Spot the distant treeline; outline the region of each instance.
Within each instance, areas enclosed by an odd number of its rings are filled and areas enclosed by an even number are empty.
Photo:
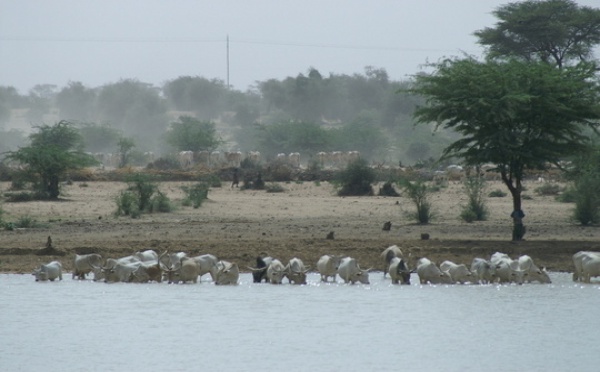
[[[196,76],[182,76],[167,82],[161,87],[135,80],[127,79],[97,87],[88,87],[80,82],[72,82],[61,88],[54,85],[38,85],[22,96],[14,87],[0,86],[0,152],[14,150],[26,140],[26,134],[10,128],[24,128],[66,120],[79,124],[83,127],[98,126],[115,130],[122,136],[133,139],[137,150],[164,154],[176,151],[164,139],[171,123],[177,121],[180,116],[189,116],[214,123],[223,142],[223,150],[257,151],[269,155],[281,152],[300,152],[357,150],[371,161],[395,166],[399,163],[412,164],[438,155],[449,140],[447,132],[433,136],[430,128],[424,126],[414,127],[412,114],[416,105],[424,103],[421,98],[402,91],[410,87],[411,81],[390,81],[384,69],[366,67],[363,74],[345,75],[331,74],[324,76],[313,67],[305,73],[279,80],[273,79],[257,83],[254,88],[245,92],[229,89],[223,81]],[[116,152],[118,138],[111,144],[88,141],[88,152]]]

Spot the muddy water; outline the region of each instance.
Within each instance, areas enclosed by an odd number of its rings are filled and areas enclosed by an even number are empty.
[[[569,274],[552,273],[553,285],[420,286],[415,276],[411,286],[394,286],[379,273],[371,273],[371,285],[321,284],[313,273],[307,286],[253,284],[250,275],[242,274],[240,286],[217,287],[208,282],[184,285],[152,284],[110,284],[71,280],[69,273],[62,282],[36,283],[31,275],[1,274],[0,279],[0,371],[199,371],[389,371],[393,370],[502,371],[597,371],[600,367],[599,337],[600,283],[585,285],[573,283]]]

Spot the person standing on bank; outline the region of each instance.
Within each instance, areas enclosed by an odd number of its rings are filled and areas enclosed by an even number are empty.
[[[233,172],[233,178],[231,186],[232,189],[235,185],[235,187],[239,187],[239,179],[238,168],[235,168]]]

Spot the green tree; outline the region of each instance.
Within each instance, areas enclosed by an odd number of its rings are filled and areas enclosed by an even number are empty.
[[[553,0],[539,1],[529,0],[521,2],[511,2],[496,9],[493,13],[499,20],[495,27],[477,31],[473,34],[479,38],[478,43],[488,48],[488,56],[493,58],[517,57],[528,61],[541,61],[553,64],[561,68],[570,61],[578,62],[589,60],[596,45],[600,44],[600,9],[577,5],[575,1],[567,0]]]
[[[64,179],[69,171],[85,167],[97,163],[94,159],[83,152],[83,141],[78,131],[70,122],[61,121],[52,126],[44,125],[37,127],[38,133],[32,133],[29,137],[31,144],[16,151],[8,153],[7,158],[19,162],[24,165],[26,174],[34,183],[40,198],[57,199],[60,193],[60,181]]]
[[[130,161],[132,150],[135,146],[135,142],[132,138],[122,137],[118,140],[117,144],[119,151],[120,158],[119,161],[119,168],[122,168],[128,165]]]
[[[83,138],[85,150],[93,153],[100,152],[112,152],[116,146],[120,137],[120,133],[118,130],[107,124],[85,123],[78,124],[79,130]]]
[[[60,112],[60,117],[67,120],[88,121],[92,120],[94,117],[94,112],[96,95],[96,91],[86,87],[80,82],[69,82],[68,86],[61,89],[61,90],[56,97],[56,104]]]
[[[588,139],[584,131],[587,126],[596,130],[600,116],[600,90],[594,79],[595,69],[592,64],[582,63],[576,66],[558,69],[546,63],[529,63],[512,59],[505,63],[493,62],[479,62],[471,58],[461,59],[450,59],[434,65],[436,71],[429,75],[417,75],[412,92],[423,95],[427,100],[427,105],[418,108],[414,113],[418,123],[436,123],[437,127],[452,129],[464,136],[445,148],[443,158],[455,157],[464,159],[466,165],[475,166],[485,163],[495,164],[504,184],[508,187],[513,199],[513,218],[522,213],[521,197],[524,172],[529,169],[544,170],[548,163],[558,163],[561,159],[584,149]],[[514,218],[515,232],[522,227],[520,218]],[[523,238],[517,234],[515,240]]]
[[[217,133],[213,122],[207,121],[202,121],[189,116],[180,116],[178,121],[171,123],[170,128],[166,134],[166,141],[178,151],[191,151],[196,152],[204,150],[211,151],[217,148],[222,142]]]

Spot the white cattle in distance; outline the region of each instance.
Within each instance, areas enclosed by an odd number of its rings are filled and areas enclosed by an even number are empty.
[[[590,251],[579,251],[573,255],[573,260],[575,268],[573,275],[573,281],[583,281],[583,262],[584,258],[589,259],[589,258],[600,257],[600,252]]]
[[[216,168],[220,167],[222,163],[220,151],[215,151],[217,150],[210,152],[210,160],[209,158],[210,167],[215,168]]]
[[[42,264],[39,268],[34,270],[32,274],[35,276],[35,281],[53,281],[56,279],[62,280],[62,264],[58,261],[53,261],[46,264]]]
[[[120,267],[116,270],[117,264],[122,266],[132,264],[136,264],[141,262],[138,258],[133,255],[129,255],[118,259],[108,258],[104,266],[98,266],[92,262],[91,264],[94,274],[94,281],[105,280],[103,281],[108,282],[129,281],[130,277],[125,277],[128,270],[127,268]]]
[[[401,249],[396,245],[392,245],[384,250],[380,255],[383,258],[384,262],[384,266],[383,273],[385,279],[389,265],[394,257],[403,258],[403,253]]]
[[[357,282],[364,284],[369,284],[369,277],[368,270],[364,270],[360,268],[358,264],[356,259],[351,257],[345,257],[341,259],[340,264],[338,270],[338,274],[342,279],[346,283],[350,283],[354,284]]]
[[[307,284],[306,279],[306,275],[310,268],[306,268],[302,260],[298,258],[294,257],[294,258],[290,259],[288,263],[285,268],[286,274],[285,274],[290,284]]]
[[[260,159],[261,155],[259,151],[249,151],[247,157],[247,158],[252,164],[256,165],[260,164]]]
[[[419,278],[421,284],[453,284],[451,276],[446,272],[441,271],[432,261],[427,258],[420,258],[417,263],[416,271]]]
[[[543,284],[550,284],[551,280],[546,270],[545,269],[541,269],[537,266],[535,264],[530,256],[526,255],[521,255],[518,260],[519,268],[523,270],[528,270],[527,282],[531,283],[536,281]]]
[[[104,280],[106,283],[111,282],[131,282],[133,279],[133,273],[142,265],[142,261],[135,261],[133,262],[117,262],[113,267],[103,269],[104,273]]]
[[[187,169],[193,166],[194,155],[192,151],[180,151],[178,155],[178,158],[181,168],[186,169]]]
[[[393,284],[403,284],[410,285],[410,280],[411,270],[407,267],[406,263],[403,258],[397,257],[393,257],[390,261],[389,267],[388,271]]]
[[[440,264],[440,270],[444,272],[448,272],[453,282],[457,282],[461,284],[465,284],[467,282],[471,282],[471,283],[475,281],[475,277],[472,273],[467,267],[466,265],[462,264],[457,264],[451,261],[447,260]]]
[[[239,268],[237,264],[222,260],[217,262],[215,266],[216,270],[214,279],[215,285],[237,285],[239,278]]]
[[[148,249],[149,250],[139,251],[136,252],[132,255],[135,257],[140,261],[144,262],[153,261],[157,261],[158,259],[158,255],[154,250]]]
[[[288,155],[288,164],[294,168],[300,168],[300,153],[296,152],[293,152]]]
[[[227,163],[227,166],[232,167],[240,167],[242,159],[242,153],[239,151],[232,151],[230,152],[226,152],[224,153],[225,159]]]
[[[196,159],[197,163],[206,167],[210,167],[210,152],[206,150],[201,150],[196,153]]]
[[[206,254],[193,257],[199,268],[199,276],[201,281],[203,275],[210,274],[212,281],[216,281],[217,265],[219,261],[217,257],[211,254]]]
[[[341,261],[341,256],[326,255],[322,255],[319,259],[316,266],[319,273],[321,277],[321,281],[326,282],[328,281],[328,277],[332,277],[334,283],[336,280],[337,271]]]
[[[102,255],[93,253],[91,254],[85,254],[83,255],[75,254],[73,261],[73,267],[72,278],[85,279],[87,274],[93,271],[93,265],[100,266],[102,265]]]
[[[519,262],[511,259],[508,255],[500,252],[496,252],[491,257],[490,261],[495,267],[495,272],[499,282],[502,283],[508,283],[513,282],[519,284],[523,284],[524,281],[528,280],[529,270],[528,268],[523,268],[519,266]]]
[[[268,280],[271,284],[282,284],[282,280],[286,275],[286,269],[280,260],[274,258],[268,266],[266,273]]]
[[[487,284],[492,282],[496,280],[495,271],[495,266],[491,264],[491,262],[482,258],[477,257],[473,259],[471,266],[471,271],[475,276],[476,280],[481,284]]]

